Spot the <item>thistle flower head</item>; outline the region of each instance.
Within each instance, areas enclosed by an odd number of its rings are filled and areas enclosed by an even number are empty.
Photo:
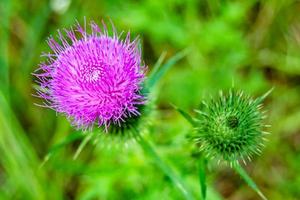
[[[261,110],[261,102],[266,95],[260,98],[254,100],[241,92],[230,91],[226,94],[220,93],[220,96],[216,99],[212,99],[208,102],[203,102],[203,108],[197,111],[197,132],[195,136],[195,140],[200,146],[200,150],[202,150],[207,157],[215,158],[227,161],[232,165],[242,159],[245,163],[246,158],[250,160],[253,154],[259,154],[263,145],[264,135],[263,127],[265,126],[263,123],[264,116]]]
[[[144,77],[145,66],[142,63],[138,39],[130,41],[130,34],[129,32],[123,40],[117,33],[113,25],[113,33],[111,37],[104,23],[102,29],[96,23],[90,22],[91,34],[86,29],[77,24],[76,29],[64,30],[65,34],[58,31],[58,43],[54,38],[50,37],[48,43],[53,53],[42,54],[49,59],[44,63],[41,63],[39,69],[33,74],[37,77],[40,87],[37,91],[37,96],[45,100],[44,105],[66,115],[73,123],[78,128],[86,129],[92,127],[95,122],[98,122],[99,126],[105,126],[106,131],[111,124],[115,124],[119,125],[124,122],[130,117],[139,115],[138,105],[145,104],[145,97],[140,93]]]

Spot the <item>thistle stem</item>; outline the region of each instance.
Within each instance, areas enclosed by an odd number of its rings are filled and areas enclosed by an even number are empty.
[[[160,157],[151,145],[142,137],[138,131],[139,130],[134,130],[134,133],[135,139],[140,145],[143,149],[146,154],[150,157],[160,170],[162,170],[165,175],[168,176],[173,183],[180,191],[186,200],[190,200],[194,199],[181,178],[175,174],[175,173]]]
[[[267,199],[252,179],[247,173],[242,166],[238,163],[236,164],[233,165],[233,166],[235,170],[245,181],[263,200],[267,200]]]
[[[201,193],[202,199],[205,200],[206,198],[206,192],[207,188],[206,181],[206,163],[207,165],[205,158],[202,157],[202,155],[199,159],[198,167],[198,171],[199,181]]]

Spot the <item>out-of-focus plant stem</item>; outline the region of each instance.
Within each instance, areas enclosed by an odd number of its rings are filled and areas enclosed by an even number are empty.
[[[163,161],[154,149],[141,135],[138,130],[134,129],[134,133],[135,139],[140,145],[143,149],[145,153],[149,156],[159,169],[163,171],[164,174],[168,176],[173,183],[180,191],[186,200],[190,200],[194,199],[192,195],[187,188],[187,187],[184,182],[168,165],[168,164]]]

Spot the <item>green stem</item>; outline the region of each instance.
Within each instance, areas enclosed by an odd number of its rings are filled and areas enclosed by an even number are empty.
[[[152,158],[153,162],[169,177],[176,187],[180,190],[182,194],[185,198],[187,200],[192,200],[193,198],[191,194],[188,190],[183,181],[175,173],[160,157],[150,144],[139,134],[138,130],[134,130],[134,134],[136,141],[140,144],[144,151],[148,156]]]
[[[199,159],[199,164],[198,171],[200,187],[201,191],[202,199],[205,200],[206,198],[206,192],[207,188],[206,181],[206,161],[204,157],[203,159],[202,155]]]
[[[245,181],[263,200],[267,200],[267,199],[252,179],[243,168],[240,164],[237,164],[233,165],[233,166],[235,170]]]

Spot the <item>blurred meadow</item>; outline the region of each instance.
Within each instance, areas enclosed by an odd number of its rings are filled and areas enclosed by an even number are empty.
[[[149,121],[149,127],[145,137],[155,148],[158,153],[186,183],[195,198],[200,199],[197,158],[194,154],[194,145],[187,139],[187,135],[193,130],[189,123],[173,109],[172,103],[192,114],[201,101],[233,86],[255,97],[260,96],[274,86],[273,91],[263,104],[267,114],[266,122],[272,125],[268,130],[270,134],[261,155],[256,157],[244,167],[267,197],[272,200],[293,200],[300,199],[300,23],[300,1],[286,0],[248,1],[204,0],[159,0],[131,1],[117,0],[106,1],[60,0],[41,1],[35,0],[0,0],[0,199],[24,199],[28,200],[59,199],[78,199],[82,200],[103,199],[183,199],[179,191],[172,183],[153,163],[135,142],[128,142],[100,136],[98,140],[90,142],[83,149],[77,159],[72,159],[83,138],[81,133],[73,128],[64,116],[57,114],[52,110],[34,106],[42,101],[32,96],[35,87],[34,78],[31,74],[44,59],[40,57],[41,52],[51,51],[46,42],[48,35],[56,35],[57,29],[70,28],[77,21],[83,25],[85,16],[87,21],[94,20],[100,24],[102,19],[108,23],[110,18],[119,32],[130,30],[133,36],[139,36],[141,40],[144,60],[150,73],[160,56],[165,56],[164,63],[178,52],[188,48],[188,54],[174,65],[162,78],[155,89],[155,113]],[[254,200],[260,198],[229,166],[210,164],[207,175],[208,199]]]

